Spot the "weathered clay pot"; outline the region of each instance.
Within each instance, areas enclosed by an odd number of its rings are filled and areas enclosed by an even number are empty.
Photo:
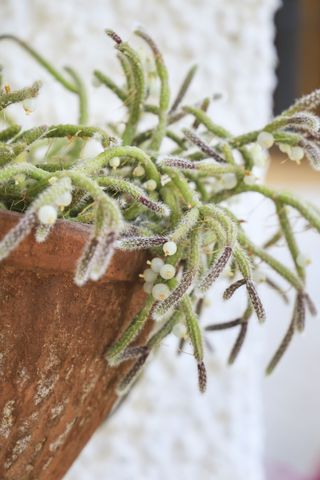
[[[60,480],[93,433],[110,412],[117,400],[115,386],[131,365],[127,363],[115,368],[108,368],[102,353],[115,339],[141,307],[145,298],[141,282],[137,281],[138,273],[143,269],[146,258],[144,253],[116,252],[106,275],[99,283],[92,282],[80,289],[73,284],[75,264],[88,237],[89,227],[62,221],[57,223],[47,242],[37,245],[31,235],[0,266],[0,480]],[[18,221],[19,214],[0,212],[0,239]],[[139,339],[147,335],[148,325]]]

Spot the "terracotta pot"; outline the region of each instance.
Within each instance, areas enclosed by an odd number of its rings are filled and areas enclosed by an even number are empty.
[[[139,272],[143,270],[146,258],[144,253],[116,252],[106,275],[100,282],[93,282],[81,288],[72,283],[75,264],[89,233],[89,227],[59,220],[47,242],[38,245],[31,235],[0,266],[0,480],[60,480],[94,432],[109,413],[117,401],[115,386],[131,366],[128,362],[116,368],[108,368],[102,353],[116,338],[143,304],[145,298],[141,282],[137,281]],[[14,213],[0,212],[0,239],[21,217]],[[139,340],[147,335],[148,324]]]

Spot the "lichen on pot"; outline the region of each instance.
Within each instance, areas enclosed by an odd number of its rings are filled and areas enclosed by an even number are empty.
[[[207,326],[206,332],[228,328],[239,328],[239,333],[228,360],[234,362],[244,342],[250,318],[254,313],[260,322],[265,321],[265,311],[256,287],[257,267],[261,262],[267,265],[265,281],[283,297],[285,293],[272,277],[273,270],[296,291],[296,298],[288,331],[267,367],[268,374],[272,371],[282,356],[294,334],[304,329],[306,308],[314,315],[314,306],[305,289],[305,266],[292,225],[291,210],[297,212],[310,227],[320,232],[320,216],[318,208],[290,194],[270,189],[256,178],[256,169],[265,161],[266,151],[274,145],[287,154],[290,160],[299,162],[305,156],[315,170],[320,170],[319,118],[313,113],[320,104],[319,90],[296,101],[294,105],[259,130],[236,136],[212,120],[209,111],[212,98],[208,95],[193,106],[184,101],[196,68],[191,68],[173,101],[170,97],[168,74],[162,55],[153,39],[141,29],[134,32],[152,53],[152,63],[146,63],[134,48],[109,29],[106,34],[113,40],[124,76],[124,84],[119,85],[101,71],[94,71],[95,81],[109,89],[122,101],[127,113],[124,122],[110,123],[104,128],[89,124],[85,87],[76,72],[69,68],[63,73],[21,40],[11,35],[1,35],[0,40],[16,41],[59,82],[79,99],[79,124],[41,125],[24,131],[5,115],[8,126],[0,132],[0,199],[3,208],[23,213],[22,220],[0,241],[0,259],[7,257],[32,229],[36,228],[35,237],[38,242],[46,241],[58,218],[92,225],[90,238],[81,254],[75,269],[75,283],[79,286],[103,278],[115,250],[147,250],[150,255],[149,267],[140,273],[145,280],[144,290],[148,295],[144,306],[117,340],[105,353],[106,361],[114,366],[133,358],[137,361],[118,386],[119,393],[126,391],[138,375],[151,352],[172,331],[181,336],[180,344],[186,341],[191,343],[197,366],[200,391],[205,391],[206,383],[202,327],[199,322],[204,295],[226,269],[230,271],[230,286],[225,290],[224,299],[229,300],[239,288],[247,298],[247,306],[237,319],[226,323]],[[261,248],[247,235],[242,219],[235,216],[230,199],[251,192],[257,192],[274,203],[278,224],[274,234]],[[5,84],[0,99],[1,110],[14,103],[24,102],[38,94],[40,85],[36,83],[30,87],[15,91]],[[268,249],[283,238],[295,265],[293,270],[269,254]],[[146,344],[132,344],[150,316],[158,323]],[[100,154],[88,158],[83,152],[89,142],[99,143]],[[145,119],[148,114],[156,119],[147,129]]]

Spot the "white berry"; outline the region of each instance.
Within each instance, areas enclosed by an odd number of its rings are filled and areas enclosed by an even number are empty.
[[[164,279],[168,280],[173,278],[175,274],[175,267],[169,264],[165,264],[161,267],[160,272],[160,276]]]
[[[151,282],[145,282],[143,286],[143,289],[145,293],[150,294],[152,293],[153,285],[153,283]]]
[[[56,208],[51,205],[43,205],[38,211],[38,216],[39,220],[42,224],[49,225],[53,225],[57,219],[57,212]]]
[[[235,174],[233,173],[227,173],[222,176],[221,181],[222,186],[226,189],[230,189],[234,188],[237,184],[237,178]]]
[[[117,157],[110,159],[109,164],[113,169],[114,167],[114,169],[119,167],[120,165],[120,159]]]
[[[167,241],[163,246],[163,251],[166,257],[167,256],[171,256],[175,254],[177,250],[177,246],[175,242],[171,241]]]
[[[145,190],[152,191],[156,190],[157,186],[157,185],[156,181],[151,179],[144,183],[144,187],[147,189]]]
[[[217,181],[213,183],[211,187],[211,190],[213,194],[216,194],[220,192],[224,189],[222,182],[218,181]]]
[[[279,143],[278,146],[280,151],[283,153],[290,154],[288,153],[292,150],[291,149],[290,145],[282,143]]]
[[[61,207],[70,205],[72,201],[72,196],[70,192],[66,191],[67,192],[62,193],[56,201],[56,204]]]
[[[310,258],[307,257],[302,254],[299,254],[296,259],[297,263],[300,267],[304,267],[310,264],[311,262]]]
[[[183,338],[185,337],[187,333],[187,329],[185,325],[181,323],[179,323],[175,325],[172,330],[173,335],[174,335],[179,338]]]
[[[154,282],[156,279],[158,275],[150,268],[149,268],[143,271],[143,277],[146,282]]]
[[[257,143],[263,148],[268,149],[272,147],[274,143],[274,138],[272,134],[268,132],[264,131],[260,132],[257,138]]]
[[[145,172],[145,170],[142,166],[138,165],[138,166],[134,168],[133,172],[133,176],[135,177],[139,177],[144,176]]]
[[[304,156],[304,149],[298,146],[294,146],[296,147],[291,147],[290,151],[288,153],[289,158],[294,161],[298,162],[302,160]]]
[[[154,272],[159,273],[161,268],[164,264],[164,262],[161,258],[157,257],[156,257],[152,259],[150,263],[151,268]]]
[[[29,114],[33,113],[35,109],[36,103],[34,99],[27,99],[29,100],[25,100],[22,105],[23,105],[23,108],[27,114]]]
[[[170,290],[168,286],[166,284],[161,283],[154,285],[154,287],[152,289],[152,294],[155,299],[161,301],[165,300],[169,295],[170,294]]]

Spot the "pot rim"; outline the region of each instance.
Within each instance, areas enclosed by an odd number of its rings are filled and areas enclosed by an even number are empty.
[[[90,225],[64,220],[57,220],[47,240],[42,243],[37,243],[33,235],[34,229],[7,258],[0,263],[0,265],[10,265],[24,269],[35,270],[40,269],[60,273],[74,273],[76,265],[86,242],[89,238],[91,230]],[[141,266],[144,260],[147,260],[147,253],[143,251],[124,251],[116,250],[105,275],[98,283],[109,281],[129,281],[138,280],[138,274],[141,273]],[[14,227],[23,215],[19,213],[2,210],[0,212],[0,241],[10,229]]]

